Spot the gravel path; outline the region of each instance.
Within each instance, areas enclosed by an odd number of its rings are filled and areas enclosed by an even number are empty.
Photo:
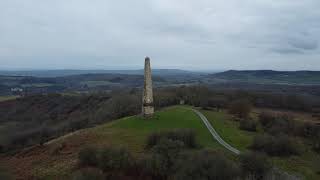
[[[209,121],[207,119],[200,111],[193,109],[192,109],[201,119],[204,123],[212,135],[214,139],[215,139],[223,146],[230,151],[238,155],[240,154],[240,151],[237,149],[233,147],[224,141],[215,130],[211,125]]]

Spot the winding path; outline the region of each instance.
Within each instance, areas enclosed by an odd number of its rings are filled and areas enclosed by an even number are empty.
[[[209,121],[207,119],[200,111],[193,109],[192,109],[201,119],[204,123],[214,138],[215,139],[223,146],[230,151],[238,155],[240,154],[240,151],[237,149],[233,147],[224,141],[215,130],[211,125]]]

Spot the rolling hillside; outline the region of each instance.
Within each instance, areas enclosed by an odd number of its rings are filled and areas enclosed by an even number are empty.
[[[44,77],[59,77],[76,75],[85,74],[116,74],[137,75],[143,75],[144,72],[142,68],[137,70],[35,70],[15,71],[10,71],[0,70],[0,75],[13,76],[25,76]],[[196,72],[177,69],[153,69],[153,74],[157,76],[164,76],[185,75],[194,75],[201,74],[203,73]]]
[[[240,71],[232,70],[231,70],[223,72],[209,75],[209,79],[210,78],[214,80],[217,80],[229,82],[244,82],[264,84],[285,84],[314,85],[319,85],[320,83],[320,71],[282,71],[262,70]]]
[[[88,129],[81,130],[66,136],[59,138],[48,143],[43,146],[35,146],[25,150],[11,157],[1,158],[0,156],[0,161],[4,162],[8,162],[8,166],[12,168],[14,174],[21,178],[37,178],[56,179],[67,178],[71,174],[70,172],[76,167],[77,153],[83,148],[89,146],[101,147],[110,146],[126,146],[133,154],[142,153],[144,150],[146,138],[150,133],[162,130],[181,128],[192,128],[196,133],[196,137],[201,146],[206,147],[214,148],[223,152],[223,148],[217,142],[213,140],[211,135],[197,115],[189,108],[179,106],[175,106],[163,110],[156,113],[154,117],[146,120],[139,116],[134,116],[125,118],[109,123]]]
[[[70,179],[71,174],[77,167],[77,156],[79,151],[85,147],[93,147],[100,148],[114,146],[112,147],[122,146],[127,147],[133,154],[137,156],[145,152],[146,139],[150,133],[166,130],[184,128],[193,129],[201,148],[209,148],[222,153],[237,162],[237,157],[224,148],[214,140],[209,132],[198,116],[192,111],[190,107],[182,106],[173,106],[157,112],[153,118],[149,119],[144,119],[140,116],[133,116],[124,118],[88,129],[84,129],[61,137],[48,142],[41,146],[35,146],[25,149],[14,155],[0,156],[0,162],[7,162],[6,165],[18,178],[30,179]],[[253,137],[262,132],[248,132],[239,129],[239,122],[231,120],[231,117],[224,112],[208,111],[202,111],[212,125],[226,142],[243,151],[247,151],[253,140]],[[320,161],[320,156],[312,151],[306,150],[301,156],[281,157],[270,157],[274,165],[279,168],[295,175],[302,175],[309,179],[318,179],[317,168],[316,162]]]
[[[107,91],[119,88],[125,89],[126,88],[138,88],[143,86],[143,71],[141,70],[108,71],[62,71],[56,71],[41,71],[15,72],[7,71],[9,72],[0,71],[0,96],[17,95],[11,89],[19,89],[23,90],[23,93],[36,94],[70,92]],[[154,86],[163,86],[181,84],[190,84],[198,82],[201,75],[198,73],[180,70],[164,69],[155,69],[153,72],[153,77]]]

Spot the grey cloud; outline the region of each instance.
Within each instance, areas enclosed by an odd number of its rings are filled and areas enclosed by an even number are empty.
[[[314,50],[318,48],[318,42],[315,40],[298,39],[297,39],[293,39],[289,41],[289,44],[296,48],[304,50]]]
[[[283,0],[279,1],[267,0],[256,1],[248,0],[239,1],[235,0],[201,0],[197,1],[187,0],[143,0],[139,1],[125,0],[114,1],[110,0],[31,0],[27,1],[15,0],[0,0],[0,68],[42,68],[46,69],[69,68],[94,68],[127,67],[142,67],[144,55],[152,56],[154,67],[164,67],[208,69],[237,69],[246,68],[253,69],[261,67],[271,69],[286,69],[291,70],[305,68],[305,64],[301,64],[301,60],[309,60],[311,69],[320,70],[319,56],[320,22],[319,0],[307,0],[301,1]]]
[[[282,54],[304,54],[304,52],[298,49],[290,48],[279,48],[277,49],[271,49],[272,52],[274,52]]]

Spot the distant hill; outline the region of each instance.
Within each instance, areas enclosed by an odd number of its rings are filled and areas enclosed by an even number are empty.
[[[18,88],[29,94],[58,93],[68,91],[78,92],[101,91],[109,91],[116,88],[131,88],[142,87],[143,83],[143,78],[144,70],[50,70],[46,71],[42,71],[0,71],[0,96],[12,95],[11,88]],[[199,81],[202,76],[208,74],[175,69],[154,69],[152,73],[153,77],[154,87],[181,84],[193,84]]]
[[[138,87],[142,86],[143,82],[143,75],[114,74],[83,74],[79,75],[74,75],[54,77],[47,77],[25,76],[6,76],[0,75],[0,95],[9,95],[11,94],[10,90],[13,88],[17,88],[22,89],[29,94],[48,93],[57,93],[67,91],[78,91],[101,90],[110,90],[114,88],[119,88]],[[159,76],[155,76],[153,79],[155,83],[165,82],[165,80]]]
[[[24,93],[31,94],[39,94],[69,92],[86,92],[84,93],[95,91],[108,91],[120,88],[122,89],[143,87],[143,70],[129,70],[127,71],[111,71],[115,73],[99,73],[96,70],[94,73],[80,74],[52,77],[48,74],[44,75],[37,71],[33,72],[28,72],[36,76],[6,75],[0,75],[0,96],[14,95],[18,94],[11,89],[20,88]],[[198,80],[204,75],[182,70],[164,69],[153,70],[153,78],[154,87],[185,84],[193,84],[198,82]],[[66,74],[75,73],[84,73],[88,71],[71,71]],[[67,72],[61,72],[60,75]],[[56,76],[59,72],[55,72]]]
[[[288,84],[315,85],[319,85],[320,83],[320,71],[284,71],[262,70],[246,70],[242,71],[232,70],[231,70],[223,72],[209,75],[209,79],[217,81],[238,82],[246,82],[264,84]]]
[[[44,77],[58,77],[75,75],[86,74],[118,74],[137,75],[141,75],[144,73],[143,69],[138,69],[140,70],[40,70],[20,71],[6,71],[0,70],[0,75],[13,76],[25,76]],[[153,69],[153,75],[162,76],[186,75],[192,75],[203,74],[201,73],[195,72],[182,70],[178,69]]]

